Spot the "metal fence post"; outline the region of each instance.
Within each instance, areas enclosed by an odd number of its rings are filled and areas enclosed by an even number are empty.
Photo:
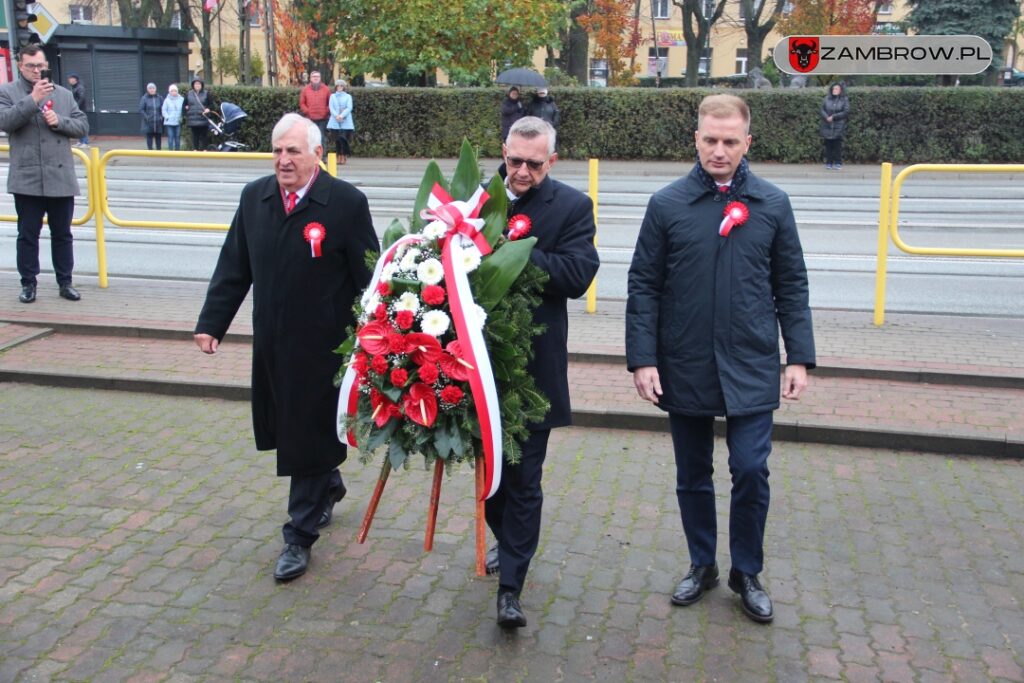
[[[589,161],[589,181],[588,194],[592,200],[595,226],[598,224],[598,186],[599,174],[598,170],[599,160],[592,157]],[[586,313],[596,313],[596,299],[597,279],[596,275],[587,291]],[[595,231],[594,244],[596,248],[598,241],[597,232]]]

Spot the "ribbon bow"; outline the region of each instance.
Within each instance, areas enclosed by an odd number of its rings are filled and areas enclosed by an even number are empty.
[[[443,249],[444,242],[457,233],[469,239],[477,246],[482,256],[491,253],[491,247],[482,231],[484,220],[479,218],[480,211],[489,198],[488,194],[481,186],[468,201],[454,201],[451,197],[439,184],[435,183],[427,202],[428,207],[421,212],[421,219],[432,221],[423,230],[428,233],[433,229],[445,229],[445,235],[440,241]]]

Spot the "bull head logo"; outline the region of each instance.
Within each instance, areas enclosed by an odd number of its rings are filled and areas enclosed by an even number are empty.
[[[789,63],[795,70],[801,73],[807,73],[812,71],[818,66],[819,60],[819,37],[789,37]]]

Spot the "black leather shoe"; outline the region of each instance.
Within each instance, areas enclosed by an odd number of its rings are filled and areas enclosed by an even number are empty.
[[[524,613],[521,608],[518,596],[511,592],[503,592],[498,594],[497,605],[497,621],[498,625],[504,628],[520,628],[527,626],[527,621]]]
[[[59,296],[70,301],[78,301],[82,298],[80,294],[71,284],[60,286]]]
[[[491,575],[499,573],[500,569],[498,551],[498,546],[496,543],[487,551],[485,561],[485,570],[487,575]]]
[[[731,568],[728,583],[729,588],[740,595],[743,610],[749,618],[758,623],[770,623],[773,619],[773,609],[771,599],[760,583],[756,575],[746,574]]]
[[[347,490],[343,485],[338,491],[333,494],[315,526],[316,529],[320,529],[329,525],[333,518],[333,508],[336,503],[341,501],[346,496]]]
[[[35,283],[30,285],[24,285],[19,296],[19,302],[27,304],[35,302],[36,298],[36,287]]]
[[[670,601],[677,606],[687,606],[695,603],[701,599],[706,591],[717,586],[719,582],[719,572],[716,564],[706,566],[691,565],[689,572],[676,587]]]
[[[276,580],[283,581],[289,581],[302,575],[306,572],[310,558],[310,548],[300,546],[293,544],[286,544],[279,557],[276,565],[274,575]]]

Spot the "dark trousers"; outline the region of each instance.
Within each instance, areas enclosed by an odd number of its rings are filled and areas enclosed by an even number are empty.
[[[353,136],[354,130],[350,129],[331,129],[330,132],[334,139],[336,153],[339,157],[343,156],[347,157],[352,155],[351,146],[351,141]]]
[[[824,139],[825,153],[825,164],[842,164],[842,138],[837,138],[835,139]]]
[[[71,226],[74,210],[74,197],[43,197],[19,194],[14,194],[15,207],[18,218],[18,235],[16,243],[17,264],[22,286],[36,284],[39,271],[39,241],[45,214],[50,230],[51,257],[58,284],[62,286],[71,284],[74,261]]]
[[[196,151],[206,151],[209,144],[209,128],[206,124],[201,126],[189,126],[191,132],[193,148]]]
[[[767,460],[770,453],[773,413],[769,411],[755,415],[728,417],[726,421],[729,456],[728,462],[732,480],[729,528],[729,536],[732,567],[747,574],[757,575],[763,570],[763,539],[770,499]],[[691,562],[696,565],[714,565],[716,556],[717,526],[713,476],[714,417],[693,417],[669,414],[677,469],[677,497]]]
[[[324,119],[314,120],[313,121],[317,126],[321,134],[321,143],[323,151],[323,158],[326,158],[328,146],[327,141],[327,124],[329,119],[325,118]]]
[[[511,591],[518,595],[522,590],[530,563],[539,543],[543,497],[541,485],[542,472],[550,430],[530,431],[530,436],[522,445],[522,457],[517,465],[504,464],[501,483],[497,493],[485,502],[485,515],[487,523],[498,541],[500,570],[499,591]]]
[[[146,134],[147,149],[152,150],[154,149],[154,144],[157,151],[161,150],[162,138],[162,134],[157,132],[147,132]]]
[[[289,520],[282,528],[285,543],[298,545],[304,547],[311,547],[319,537],[316,525],[327,506],[344,497],[346,490],[339,470],[336,468],[327,473],[305,476],[291,476],[288,505]]]

